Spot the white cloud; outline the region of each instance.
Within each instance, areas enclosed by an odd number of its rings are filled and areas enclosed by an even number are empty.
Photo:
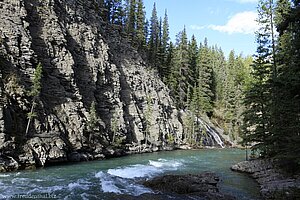
[[[247,11],[239,13],[238,13],[231,17],[225,25],[209,25],[208,28],[218,31],[223,32],[230,34],[236,33],[247,34],[252,34],[258,29],[258,25],[256,21],[257,17],[257,13],[253,11]],[[249,0],[242,0],[245,1],[251,1]]]
[[[193,30],[200,30],[205,29],[208,27],[206,26],[192,25],[189,27]]]

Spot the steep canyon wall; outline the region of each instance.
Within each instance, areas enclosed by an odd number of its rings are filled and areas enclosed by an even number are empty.
[[[166,86],[159,78],[156,72],[149,67],[135,49],[131,47],[126,38],[120,30],[104,23],[99,16],[99,6],[96,1],[70,0],[2,0],[0,4],[1,17],[0,24],[0,74],[1,78],[0,87],[0,171],[29,168],[33,166],[41,166],[58,162],[88,160],[123,154],[112,147],[121,147],[129,152],[150,151],[163,149],[165,143],[181,140],[183,129],[178,112]],[[30,124],[28,135],[25,135],[28,121],[27,115],[30,111],[33,103],[33,97],[29,95],[35,70],[39,62],[43,67],[41,83],[41,93],[35,101],[34,111],[36,115]],[[90,125],[92,114],[90,108],[94,101],[97,117],[96,123]]]

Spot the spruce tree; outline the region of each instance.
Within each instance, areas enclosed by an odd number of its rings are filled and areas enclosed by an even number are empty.
[[[144,8],[143,0],[138,0],[137,3],[137,13],[136,30],[136,34],[139,48],[142,49],[146,47],[146,32],[145,28],[146,20]]]
[[[257,33],[257,52],[254,59],[252,76],[253,80],[250,86],[245,93],[245,99],[244,103],[247,109],[244,114],[244,141],[246,144],[250,142],[257,143],[252,149],[259,149],[263,155],[268,156],[272,154],[272,135],[271,131],[272,123],[272,107],[274,102],[272,100],[273,95],[272,80],[274,77],[274,62],[272,44],[272,32],[271,27],[272,19],[272,5],[269,4],[273,1],[266,1],[260,0],[258,10],[258,23],[260,24],[260,28]]]
[[[188,51],[189,53],[189,75],[190,79],[188,80],[190,85],[193,86],[194,86],[197,80],[197,63],[198,51],[198,47],[196,39],[194,35],[193,35],[190,42],[189,43]]]
[[[168,48],[169,48],[169,39],[170,41],[169,34],[169,27],[168,20],[167,11],[165,11],[165,14],[161,29],[160,48],[159,50],[161,55],[160,68],[160,74],[163,80],[165,80],[168,78],[169,74],[169,64],[168,57],[170,56],[169,54],[170,52]]]
[[[156,65],[158,72],[160,76],[161,77],[163,78],[164,65],[165,59],[165,54],[164,49],[162,43],[162,20],[160,17],[159,23],[158,40],[157,52],[156,57]]]
[[[169,35],[169,24],[168,19],[167,10],[165,10],[165,14],[162,27],[162,45],[164,52],[166,52],[168,47],[170,38]]]
[[[33,97],[32,104],[30,112],[29,111],[27,118],[28,116],[28,121],[25,133],[25,136],[27,136],[29,131],[30,125],[32,120],[36,115],[36,113],[34,111],[36,103],[36,101],[39,96],[41,91],[41,87],[42,71],[42,64],[40,63],[39,62],[35,70],[32,82],[32,87],[30,92],[29,95]]]
[[[300,2],[295,0],[291,2],[286,0],[277,0],[275,23],[276,21],[276,27],[279,33],[277,59],[278,75],[275,84],[277,93],[276,104],[278,113],[276,123],[273,127],[274,136],[273,145],[274,151],[276,156],[284,159],[286,163],[289,162],[289,167],[296,166],[300,167],[300,156],[299,158],[300,150],[300,106],[300,60],[300,13]]]
[[[110,22],[110,11],[111,5],[110,7],[110,2],[106,0],[100,0],[99,3],[100,11],[100,15],[103,21],[103,22],[107,23]]]
[[[150,32],[149,34],[150,36],[148,44],[148,56],[150,64],[154,65],[152,66],[156,68],[157,68],[157,62],[156,64],[157,58],[158,47],[159,39],[159,23],[157,15],[156,6],[156,4],[154,3],[151,17],[150,22]]]
[[[131,40],[133,41],[136,35],[136,21],[137,23],[136,9],[137,5],[136,0],[129,0],[127,3],[127,13],[128,11],[126,25],[127,29],[127,33],[129,34],[130,41]]]
[[[107,1],[107,7],[109,11],[109,19],[110,23],[120,25],[122,25],[123,21],[124,14],[122,4],[122,0],[115,0],[111,1]]]
[[[172,88],[175,94],[175,98],[177,99],[177,103],[178,107],[182,109],[186,107],[187,103],[187,94],[189,86],[189,69],[188,48],[188,41],[185,27],[177,36],[176,43],[176,48],[174,56],[174,66],[172,70],[172,77],[173,83],[176,83],[175,85],[173,84],[173,88]]]
[[[210,61],[211,61],[209,48],[208,45],[207,40],[205,37],[204,44],[205,45],[200,45],[198,56],[197,65],[198,78],[197,83],[197,88],[199,91],[199,101],[201,102],[201,106],[200,108],[203,113],[211,113],[213,109],[213,104],[212,100],[213,96],[212,90],[212,86],[213,80],[212,82],[213,77],[213,73]]]
[[[163,80],[168,86],[170,86],[171,72],[172,67],[173,69],[174,63],[174,46],[172,42],[170,42],[166,52],[167,56],[166,57],[165,69],[163,73],[165,74]]]
[[[216,46],[215,46],[212,53],[213,58],[212,66],[213,64],[213,72],[215,80],[215,86],[214,84],[215,92],[215,97],[216,107],[220,108],[223,107],[224,107],[224,97],[225,99],[224,91],[224,87],[226,84],[226,62],[224,54],[221,48],[219,48]]]
[[[225,118],[230,121],[233,120],[234,114],[235,113],[236,93],[237,89],[236,91],[235,78],[236,70],[235,52],[232,50],[229,55],[229,58],[226,67],[226,79],[224,87],[224,98],[225,114]]]

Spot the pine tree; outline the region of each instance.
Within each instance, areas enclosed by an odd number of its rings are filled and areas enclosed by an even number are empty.
[[[174,46],[172,42],[170,42],[169,47],[167,49],[166,54],[167,54],[165,66],[166,66],[164,71],[163,74],[164,72],[164,77],[163,81],[169,86],[171,85],[170,81],[171,77],[171,69],[173,68],[174,64]]]
[[[146,20],[144,8],[143,0],[138,0],[137,3],[137,14],[136,31],[137,39],[139,48],[144,49],[146,46],[146,32],[145,28]]]
[[[148,39],[149,35],[149,23],[148,19],[145,20],[144,29],[145,36],[146,48],[149,41],[148,42],[149,37]]]
[[[272,135],[271,131],[272,123],[272,108],[273,104],[272,99],[273,95],[272,80],[274,77],[274,61],[273,54],[274,56],[272,41],[272,32],[271,28],[272,18],[272,1],[259,1],[258,14],[258,22],[261,26],[257,33],[257,54],[255,55],[252,75],[253,79],[252,83],[246,92],[244,102],[247,109],[244,114],[244,143],[253,142],[257,143],[252,149],[259,149],[263,155],[272,155]]]
[[[187,37],[186,30],[184,27],[184,30],[177,35],[176,42],[176,49],[174,55],[174,65],[172,71],[171,80],[172,78],[172,89],[175,95],[175,97],[177,101],[177,106],[182,109],[186,107],[187,101],[187,93],[189,86],[188,79],[189,81],[189,69],[188,48],[188,42]]]
[[[224,107],[224,98],[225,100],[224,90],[226,83],[226,61],[222,49],[215,46],[212,52],[212,56],[213,56],[212,60],[214,79],[215,77],[215,83],[214,87],[215,89],[214,93],[216,105],[218,108],[223,107]]]
[[[106,23],[109,22],[110,11],[109,9],[111,8],[108,8],[109,4],[107,4],[107,0],[100,0],[99,3],[100,11],[100,15],[104,23],[105,21]]]
[[[111,23],[113,24],[122,25],[123,21],[124,15],[122,4],[122,0],[115,0],[111,1],[106,1],[109,2],[110,2],[110,7],[109,5],[110,10],[110,14],[109,18]]]
[[[190,42],[189,43],[188,51],[189,53],[189,78],[190,76],[189,83],[190,85],[194,86],[197,80],[197,65],[198,49],[197,42],[195,36],[193,35]]]
[[[166,10],[165,13],[164,19],[162,24],[161,37],[160,48],[159,50],[161,55],[160,70],[160,74],[163,80],[165,80],[168,78],[169,74],[169,63],[168,58],[169,54],[167,54],[171,51],[168,51],[169,45],[169,39],[170,41],[169,34],[169,28],[167,12]]]
[[[273,148],[276,156],[284,159],[287,164],[288,161],[290,167],[295,166],[299,169],[300,161],[299,153],[300,154],[300,110],[300,67],[300,27],[299,29],[300,21],[300,2],[295,0],[291,2],[287,0],[279,0],[277,3],[275,20],[277,29],[279,33],[277,59],[278,75],[275,83],[276,97],[277,113],[276,120],[272,128],[274,133],[273,138]]]
[[[129,0],[127,3],[127,7],[126,9],[128,13],[127,16],[126,27],[128,35],[129,33],[130,40],[132,40],[133,41],[136,35],[136,21],[137,23],[136,9],[137,5],[136,0]]]
[[[210,58],[210,53],[206,37],[203,44],[205,45],[200,45],[198,56],[197,67],[198,74],[197,87],[199,91],[199,101],[201,102],[201,106],[200,108],[203,113],[211,113],[213,108],[213,104],[212,100],[213,96],[212,90],[213,76],[213,72],[211,67]]]
[[[162,33],[162,45],[164,52],[166,52],[168,47],[170,38],[169,35],[169,24],[168,19],[167,10],[165,10],[165,14],[163,22]]]
[[[227,62],[226,71],[226,80],[224,88],[224,98],[225,114],[225,118],[230,121],[233,120],[233,116],[235,112],[236,100],[236,87],[235,83],[236,71],[236,63],[235,52],[232,50],[229,55],[228,64]]]
[[[156,6],[156,4],[154,3],[151,17],[150,22],[150,36],[148,44],[148,56],[150,64],[154,65],[152,66],[156,68],[158,66],[156,62],[157,61],[157,57],[159,38],[159,23],[157,15]]]
[[[25,133],[25,136],[27,136],[29,131],[30,125],[30,124],[32,120],[36,115],[34,111],[35,105],[36,105],[36,101],[39,96],[41,91],[41,87],[42,71],[42,65],[43,64],[39,63],[36,68],[34,74],[33,80],[33,84],[30,92],[29,95],[33,97],[31,109],[29,113],[28,114],[28,121]]]
[[[162,20],[160,17],[159,23],[158,44],[157,48],[156,61],[156,65],[158,72],[160,76],[161,77],[163,78],[164,65],[165,59],[165,51],[162,44]]]

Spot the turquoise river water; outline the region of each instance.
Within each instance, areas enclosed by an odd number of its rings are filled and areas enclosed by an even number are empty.
[[[99,199],[108,200],[115,196],[130,195],[138,197],[140,195],[146,193],[153,193],[153,191],[142,186],[141,181],[165,174],[185,174],[189,173],[194,174],[209,171],[217,173],[221,179],[220,186],[222,191],[233,195],[242,200],[255,199],[259,199],[258,186],[248,175],[230,171],[231,165],[244,160],[245,154],[244,150],[234,149],[206,149],[204,150],[183,150],[134,155],[124,157],[105,160],[49,167],[43,169],[0,174],[0,199],[34,198],[37,199],[47,198],[60,199]]]

